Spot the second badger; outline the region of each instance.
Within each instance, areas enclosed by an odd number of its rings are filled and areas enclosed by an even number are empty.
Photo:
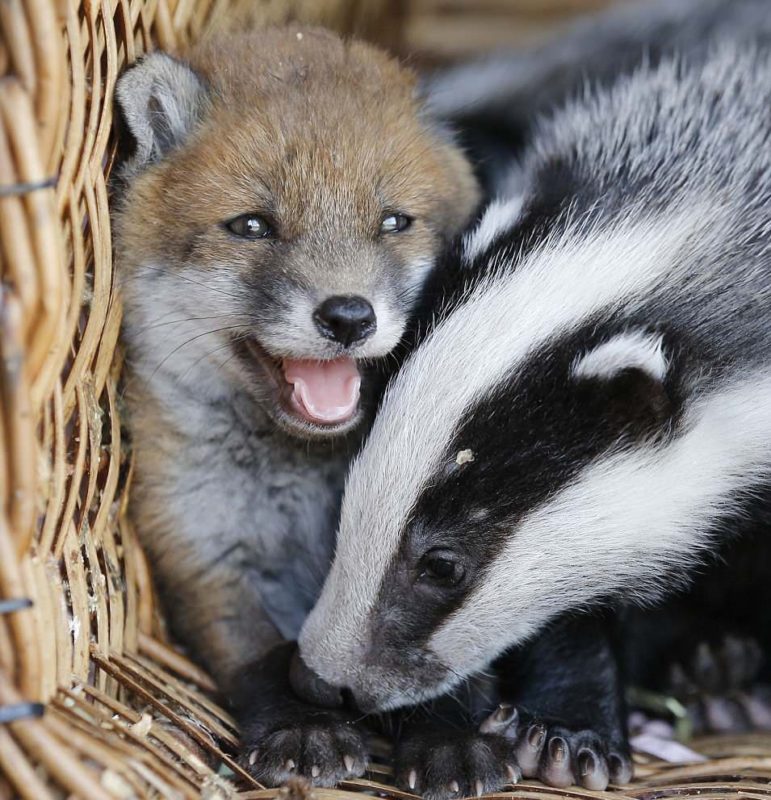
[[[687,585],[693,573],[724,547],[742,540],[766,549],[771,475],[771,163],[770,152],[771,58],[764,52],[727,44],[704,55],[667,59],[569,105],[541,128],[524,165],[524,194],[492,205],[448,266],[460,288],[389,388],[367,445],[352,466],[344,497],[336,557],[322,595],[300,634],[301,656],[321,682],[348,690],[365,709],[390,709],[439,697],[513,648],[524,648],[514,661],[499,664],[515,689],[512,699],[533,715],[510,740],[496,738],[495,731],[509,732],[513,711],[489,722],[481,735],[432,740],[423,733],[403,737],[397,756],[401,783],[438,796],[497,788],[506,781],[506,751],[524,770],[559,786],[576,781],[595,788],[629,777],[619,685],[609,621],[571,612],[656,602]],[[744,596],[768,608],[768,561],[758,558]]]

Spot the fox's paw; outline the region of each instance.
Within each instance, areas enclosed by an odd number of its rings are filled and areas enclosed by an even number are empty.
[[[246,726],[242,738],[241,764],[260,781],[271,786],[277,786],[292,778],[303,777],[314,785],[329,787],[344,779],[362,776],[368,763],[367,737],[365,732],[356,727],[352,719],[341,712],[321,710],[308,706],[282,718],[269,726],[260,725]]]

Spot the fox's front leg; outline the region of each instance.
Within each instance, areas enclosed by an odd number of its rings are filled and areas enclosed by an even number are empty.
[[[332,785],[342,779],[362,775],[368,761],[366,732],[354,724],[355,716],[341,708],[323,708],[301,699],[293,691],[289,682],[291,661],[296,648],[294,642],[286,641],[273,624],[261,603],[260,581],[245,568],[238,548],[231,546],[212,562],[201,566],[199,572],[173,588],[170,614],[177,634],[192,647],[214,677],[229,702],[241,732],[241,762],[253,775],[266,784],[277,785],[291,777],[301,775],[317,785]],[[329,696],[322,698],[329,705]]]
[[[202,451],[196,443],[204,437],[202,433],[192,441],[181,441],[161,452],[137,442],[138,476],[133,513],[161,587],[173,632],[207,668],[230,703],[242,733],[242,760],[248,769],[266,783],[277,784],[291,775],[303,775],[318,784],[330,784],[343,777],[362,774],[366,763],[366,738],[340,709],[321,709],[294,696],[289,684],[289,662],[294,645],[286,641],[299,628],[322,582],[332,547],[338,488],[323,475],[292,471],[291,464],[282,468],[276,452],[270,473],[244,458],[242,468],[225,448]]]

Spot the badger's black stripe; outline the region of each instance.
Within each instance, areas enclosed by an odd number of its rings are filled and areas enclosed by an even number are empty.
[[[672,313],[665,301],[655,299],[632,316],[602,311],[568,336],[548,342],[467,411],[445,453],[445,466],[419,498],[411,514],[402,543],[382,583],[376,608],[387,608],[389,621],[380,628],[382,637],[388,638],[390,629],[397,641],[414,643],[417,652],[444,619],[466,599],[509,540],[518,520],[559,492],[585,468],[604,454],[637,446],[644,441],[661,444],[678,435],[685,403],[683,380],[696,362],[703,372],[701,388],[718,385],[735,364],[736,353],[718,351],[707,342],[672,326],[647,329],[663,336],[670,369],[661,384],[639,369],[624,370],[612,379],[576,379],[570,371],[577,356],[648,319],[665,318]],[[470,579],[454,593],[439,592],[423,597],[419,607],[413,604],[415,574],[405,569],[424,549],[444,546],[469,554]],[[737,502],[738,509],[714,520],[715,526],[739,535],[757,529],[755,506],[760,504],[768,516],[771,494],[766,486],[749,487],[745,502]],[[455,459],[459,451],[471,450],[475,460],[458,466]],[[745,360],[752,363],[753,353],[746,353]]]
[[[429,333],[457,307],[481,281],[490,275],[497,262],[496,256],[507,254],[516,255],[516,261],[512,260],[508,268],[513,271],[544,238],[555,233],[566,225],[566,210],[575,208],[578,179],[573,167],[568,161],[554,159],[538,170],[537,190],[532,195],[518,220],[511,220],[511,227],[500,234],[487,249],[470,260],[464,257],[464,235],[450,242],[443,252],[424,286],[410,327],[405,335],[401,352],[405,356],[423,341]],[[591,202],[587,194],[586,203]]]
[[[444,617],[461,604],[510,538],[517,520],[543,503],[603,453],[648,439],[668,437],[675,428],[681,407],[678,387],[669,381],[663,385],[640,370],[627,370],[611,380],[575,379],[569,374],[576,355],[600,343],[594,322],[589,322],[577,333],[542,347],[520,368],[471,408],[447,449],[444,469],[421,495],[411,515],[406,536],[381,587],[378,607],[396,609],[414,576],[403,568],[427,548],[444,546],[466,553],[470,570],[467,582],[454,593],[438,592],[418,608],[403,607],[399,617],[399,636],[409,629],[409,640],[423,643]],[[459,465],[455,462],[458,451],[472,450],[474,461]]]
[[[465,420],[447,450],[447,469],[419,498],[409,524],[409,531],[382,582],[376,608],[389,608],[390,622],[379,627],[381,636],[387,637],[391,629],[396,640],[424,643],[442,619],[459,606],[473,588],[473,578],[453,594],[438,593],[418,607],[408,607],[406,599],[415,576],[404,569],[434,536],[435,544],[473,550],[477,577],[491,564],[506,542],[516,519],[549,497],[599,455],[625,440],[629,442],[666,430],[668,419],[674,424],[680,409],[676,386],[661,387],[637,369],[610,382],[572,380],[568,374],[576,355],[597,345],[628,322],[605,311],[560,341],[551,341],[466,413]],[[488,248],[470,261],[464,258],[462,240],[453,242],[425,287],[416,323],[406,337],[405,353],[414,348],[461,303],[505,255],[513,272],[545,238],[562,232],[577,213],[598,223],[617,214],[617,209],[596,203],[604,187],[579,171],[579,166],[570,160],[554,158],[539,166],[535,188],[517,223],[497,236]],[[475,453],[475,461],[459,467],[453,463],[457,453],[466,448]],[[483,523],[467,524],[469,512],[486,508],[491,514]],[[485,536],[468,536],[481,524],[485,526]]]
[[[446,467],[418,497],[401,544],[383,581],[377,606],[389,612],[381,627],[384,639],[394,630],[394,641],[421,644],[470,592],[469,582],[455,593],[439,592],[416,603],[411,566],[427,547],[444,545],[468,551],[472,582],[479,580],[516,528],[516,521],[551,497],[601,455],[619,447],[635,448],[644,437],[675,435],[685,401],[726,381],[748,377],[768,363],[771,334],[767,321],[769,253],[757,237],[765,229],[771,186],[753,184],[758,196],[740,206],[741,212],[716,216],[720,231],[700,227],[698,211],[678,205],[684,238],[677,250],[658,256],[670,260],[672,273],[628,304],[599,310],[593,320],[579,321],[565,337],[558,334],[466,413],[446,451]],[[578,143],[557,141],[562,153],[531,167],[532,192],[517,223],[470,263],[464,262],[461,245],[449,252],[427,295],[429,308],[444,301],[436,320],[440,323],[480,280],[505,261],[512,273],[547,236],[559,237],[573,221],[575,241],[600,236],[622,218],[627,224],[641,217],[651,226],[668,224],[675,209],[672,192],[689,190],[692,205],[706,192],[697,180],[702,172],[715,173],[713,203],[730,202],[722,187],[730,185],[740,192],[733,164],[722,160],[721,141],[713,140],[713,127],[702,130],[701,141],[681,137],[683,121],[675,125],[663,111],[668,88],[650,84],[639,97],[651,109],[642,125],[614,109],[625,124],[624,135],[613,135],[599,162],[592,159],[594,137],[604,142],[601,124],[615,119],[607,108],[586,112],[591,124],[574,132]],[[573,358],[618,333],[639,328],[662,332],[671,366],[663,388],[640,371],[623,373],[609,381],[576,381],[568,375]],[[696,69],[694,108],[715,112],[714,87],[703,85]],[[718,108],[729,131],[734,129],[736,113],[755,114],[754,99],[748,94],[747,104]],[[454,463],[456,453],[472,449],[475,461],[459,466]],[[668,147],[653,148],[659,139],[667,139]],[[691,161],[702,170],[689,170]]]

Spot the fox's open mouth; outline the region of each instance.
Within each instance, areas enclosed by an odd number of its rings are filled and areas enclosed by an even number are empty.
[[[240,355],[249,362],[258,364],[269,379],[277,395],[276,400],[283,414],[305,425],[332,430],[346,428],[357,418],[359,410],[361,376],[356,361],[350,357],[340,357],[328,360],[321,360],[274,357],[252,336],[237,343]]]

